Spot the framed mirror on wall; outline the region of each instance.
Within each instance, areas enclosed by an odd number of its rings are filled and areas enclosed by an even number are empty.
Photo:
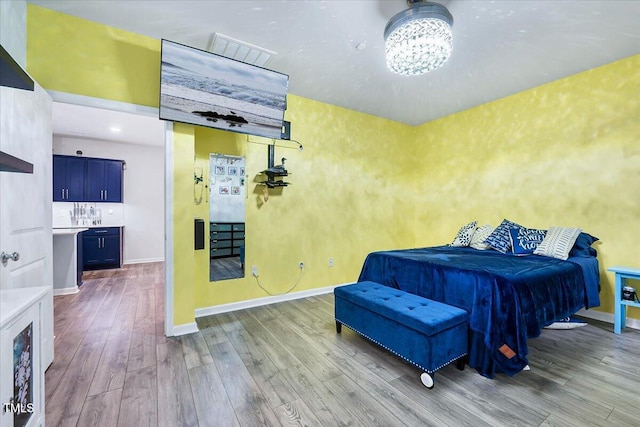
[[[244,277],[245,231],[245,210],[246,188],[245,157],[210,153],[209,180],[210,201],[209,212],[210,248],[210,281],[217,281]]]

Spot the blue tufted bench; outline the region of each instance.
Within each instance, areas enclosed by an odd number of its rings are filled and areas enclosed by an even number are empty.
[[[468,351],[468,313],[461,309],[376,283],[366,281],[334,288],[336,329],[339,334],[343,324],[353,330],[425,371],[421,376],[422,383],[429,388],[433,388],[433,373],[438,369],[465,356]],[[462,369],[464,364],[457,363],[458,368]]]

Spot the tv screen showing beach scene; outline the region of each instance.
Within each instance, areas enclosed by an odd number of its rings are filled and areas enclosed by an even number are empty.
[[[162,39],[161,61],[159,118],[163,120],[187,123],[276,139],[281,139],[288,86],[288,76],[284,74]]]

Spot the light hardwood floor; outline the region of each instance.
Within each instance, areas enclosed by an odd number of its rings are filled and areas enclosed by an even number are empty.
[[[330,294],[198,319],[199,333],[169,339],[163,336],[163,263],[126,266],[122,269],[85,273],[85,282],[78,295],[55,297],[55,361],[46,374],[46,426],[261,426],[266,425],[351,426],[613,426],[640,426],[640,331],[626,329],[622,335],[612,334],[612,325],[589,321],[588,326],[568,331],[544,331],[541,337],[529,341],[531,370],[510,378],[500,374],[492,381],[468,368],[461,372],[451,365],[438,371],[434,390],[422,387],[418,370],[347,329],[336,335],[333,317],[333,298]]]

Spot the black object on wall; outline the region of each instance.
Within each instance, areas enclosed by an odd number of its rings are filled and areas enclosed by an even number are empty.
[[[288,121],[283,121],[282,131],[281,134],[281,138],[279,139],[286,140],[290,140],[290,133],[291,123]]]
[[[205,245],[204,240],[204,220],[196,218],[194,221],[194,250],[203,250]]]
[[[3,86],[32,91],[34,90],[34,81],[29,76],[4,48],[0,44],[0,86]]]

